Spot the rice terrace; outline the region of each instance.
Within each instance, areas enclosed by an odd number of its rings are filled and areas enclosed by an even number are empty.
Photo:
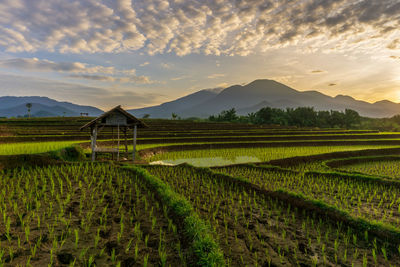
[[[42,265],[65,266],[399,266],[400,258],[400,157],[400,133],[371,130],[353,130],[326,128],[297,127],[183,120],[142,119],[141,123],[148,127],[137,130],[136,159],[132,162],[133,150],[132,135],[128,134],[125,142],[119,129],[105,128],[98,132],[96,148],[97,156],[93,162],[90,137],[93,130],[79,128],[96,118],[78,117],[0,119],[0,157],[1,174],[0,209],[1,213],[0,266],[37,266]]]
[[[0,267],[313,267],[400,267],[400,0],[37,0],[0,0]]]

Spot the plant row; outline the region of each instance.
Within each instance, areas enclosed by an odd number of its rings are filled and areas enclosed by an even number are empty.
[[[146,166],[147,170],[169,184],[172,188],[190,201],[202,218],[208,220],[218,234],[219,241],[226,257],[227,265],[234,266],[252,265],[257,266],[298,265],[343,265],[366,266],[370,264],[385,265],[397,263],[399,252],[391,250],[389,244],[371,235],[368,229],[361,231],[338,220],[333,220],[326,210],[316,209],[316,203],[308,203],[308,206],[301,206],[295,203],[306,203],[297,196],[288,201],[290,195],[282,192],[274,193],[268,193],[244,179],[218,175],[207,169],[181,165],[176,167],[160,166]]]

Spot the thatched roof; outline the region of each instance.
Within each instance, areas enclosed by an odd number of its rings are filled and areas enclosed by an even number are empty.
[[[100,124],[106,117],[112,113],[117,112],[119,112],[127,118],[128,124],[128,125],[132,125],[132,126],[136,124],[138,128],[148,128],[148,126],[143,122],[132,115],[123,109],[122,109],[120,105],[119,105],[99,116],[81,127],[80,130],[93,126],[96,124]]]

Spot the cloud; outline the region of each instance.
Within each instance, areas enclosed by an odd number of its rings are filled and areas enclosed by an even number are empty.
[[[101,73],[112,74],[116,71],[114,67],[94,66],[89,66],[88,64],[79,62],[59,62],[59,63],[47,60],[40,60],[37,58],[12,58],[14,59],[0,60],[0,67],[5,68],[12,68],[24,70],[35,71],[47,71],[62,72],[85,73]]]
[[[209,79],[214,79],[223,77],[227,76],[224,74],[212,74],[206,77]]]
[[[142,67],[149,65],[150,63],[146,61],[147,62],[145,62],[139,65]]]
[[[228,83],[224,82],[225,83],[221,83],[217,85],[217,87],[222,88],[226,88],[230,85]]]
[[[12,59],[0,60],[0,68],[11,68],[36,72],[46,71],[49,72],[74,73],[68,76],[74,78],[91,80],[96,81],[112,82],[133,83],[145,84],[156,83],[146,76],[138,76],[135,69],[126,69],[122,70],[112,67],[108,67],[96,65],[91,65],[79,62],[55,62],[44,59],[40,60],[36,58],[16,58]]]
[[[188,78],[188,76],[180,76],[178,77],[174,77],[169,80],[174,81],[182,80]]]
[[[317,74],[325,72],[326,71],[320,70],[314,70],[310,72],[313,74]]]
[[[172,68],[172,64],[165,63],[161,63],[160,66],[165,69],[171,69]]]
[[[274,1],[270,0],[234,1],[228,0],[210,1],[194,0],[190,1],[172,0],[114,0],[81,0],[73,1],[51,0],[24,0],[12,1],[8,0],[0,2],[0,47],[9,52],[28,52],[43,51],[67,53],[109,53],[139,51],[152,55],[159,53],[174,53],[181,56],[196,53],[202,53],[208,55],[246,55],[260,51],[265,51],[287,46],[303,44],[303,52],[311,52],[317,49],[329,51],[352,49],[359,51],[368,51],[372,48],[379,49],[398,49],[398,43],[400,3],[395,0],[336,0]]]
[[[327,85],[331,87],[332,86],[336,86],[338,84],[334,83],[330,83]]]
[[[109,82],[129,83],[146,84],[151,84],[156,83],[156,82],[149,79],[149,77],[145,76],[136,76],[120,77],[116,77],[100,75],[94,75],[76,74],[75,74],[67,76],[71,78],[84,79],[96,81]]]
[[[400,48],[400,39],[396,39],[394,40],[389,44],[387,46],[388,49],[395,50]]]
[[[115,80],[115,78],[109,76],[97,75],[93,75],[77,74],[73,74],[68,76],[72,78],[85,79],[97,81],[114,82]]]

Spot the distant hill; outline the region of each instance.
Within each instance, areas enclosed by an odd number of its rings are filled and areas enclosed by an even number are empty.
[[[31,116],[38,117],[68,116],[80,116],[80,113],[89,113],[89,116],[97,116],[103,113],[103,111],[97,108],[90,106],[84,106],[71,103],[67,102],[61,102],[51,99],[47,97],[31,96],[21,97],[5,96],[0,98],[0,117],[12,117],[23,116],[27,115],[27,109],[26,104],[31,102],[32,106],[31,111]]]
[[[137,117],[141,117],[146,114],[150,114],[152,118],[169,118],[173,112],[178,114],[182,117],[189,117],[183,115],[186,110],[190,110],[194,105],[198,105],[202,103],[212,99],[220,92],[224,89],[222,88],[216,88],[212,89],[205,89],[183,97],[177,99],[173,101],[167,102],[160,105],[149,107],[137,109],[127,110]]]
[[[224,89],[215,91],[203,90],[186,96],[173,101],[156,106],[138,109],[128,110],[136,116],[142,116],[149,113],[152,118],[171,118],[171,113],[175,113],[183,118],[188,117],[206,117],[234,107],[240,115],[245,115],[251,112],[256,112],[261,108],[267,106],[277,108],[313,107],[317,110],[337,110],[352,109],[357,111],[363,116],[380,118],[385,117],[390,117],[400,113],[400,104],[386,100],[373,103],[357,100],[349,96],[340,95],[333,97],[323,94],[317,91],[298,91],[283,84],[272,80],[260,79],[252,82],[246,85],[234,85]]]

